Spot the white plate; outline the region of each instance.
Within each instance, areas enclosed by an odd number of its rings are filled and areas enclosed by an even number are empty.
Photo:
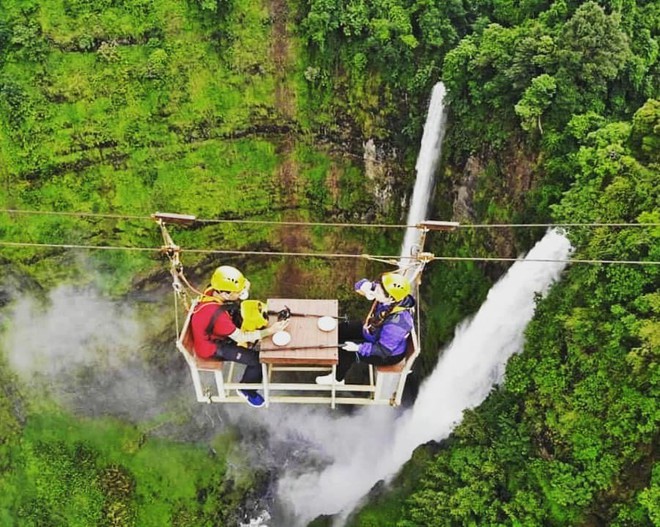
[[[284,346],[288,344],[291,340],[291,336],[288,332],[284,331],[279,331],[272,335],[272,340],[275,345],[280,346]]]
[[[317,324],[319,329],[323,331],[327,332],[331,331],[335,329],[337,325],[336,319],[330,316],[325,316],[318,319]]]

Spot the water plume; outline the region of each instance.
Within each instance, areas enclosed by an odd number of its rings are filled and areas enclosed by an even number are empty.
[[[106,297],[94,289],[62,285],[52,290],[44,301],[30,295],[13,294],[14,300],[5,307],[2,314],[5,329],[2,335],[2,348],[9,366],[33,394],[37,392],[42,400],[54,399],[77,414],[96,417],[108,414],[137,423],[157,417],[182,390],[190,390],[185,368],[163,368],[162,363],[179,359],[173,345],[174,337],[159,350],[153,338],[164,326],[161,307],[156,306],[152,314],[150,308]]]
[[[446,90],[443,82],[439,82],[433,87],[416,166],[416,178],[408,214],[406,224],[414,226],[427,218],[427,213],[434,186],[435,173],[441,154],[443,140],[446,128],[447,113],[444,101]],[[420,251],[421,231],[414,227],[408,227],[402,244],[401,257],[408,257]],[[408,264],[408,260],[403,259],[399,265],[403,268]]]
[[[51,292],[47,302],[43,303],[30,296],[20,296],[11,307],[7,317],[11,322],[5,338],[5,346],[10,366],[25,380],[37,373],[52,376],[77,367],[94,365],[105,368],[117,367],[142,340],[142,333],[133,308],[106,300],[92,289],[80,290],[67,286],[59,286]]]
[[[349,514],[378,481],[391,479],[409,458],[416,447],[430,440],[440,440],[448,436],[461,419],[464,410],[479,405],[494,386],[502,381],[508,357],[522,349],[524,342],[524,330],[534,313],[536,294],[543,295],[560,276],[566,263],[547,261],[541,262],[517,261],[490,291],[486,300],[477,313],[458,327],[452,343],[442,352],[437,367],[421,386],[415,406],[400,414],[388,408],[366,408],[349,417],[300,420],[296,422],[297,433],[319,443],[328,461],[324,469],[302,473],[294,468],[286,470],[279,482],[279,499],[290,516],[287,520],[289,525],[305,525],[319,515],[335,515],[335,525],[342,525]],[[570,243],[561,233],[552,230],[527,255],[527,260],[566,260],[570,253]]]

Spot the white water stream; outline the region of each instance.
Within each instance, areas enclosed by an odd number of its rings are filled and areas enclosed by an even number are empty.
[[[278,416],[271,433],[295,438],[315,447],[315,457],[326,460],[324,469],[302,470],[299,465],[284,470],[278,485],[278,500],[285,511],[287,525],[304,526],[319,515],[335,515],[335,526],[342,526],[349,515],[379,480],[389,481],[409,458],[415,448],[430,440],[440,440],[448,436],[461,419],[464,410],[480,405],[494,385],[502,381],[506,362],[511,355],[521,350],[524,343],[524,329],[533,315],[535,293],[545,293],[564,268],[564,263],[518,261],[491,290],[486,301],[474,317],[457,328],[453,342],[440,355],[438,365],[422,386],[413,407],[401,413],[388,408],[367,407],[348,416],[316,411],[294,411]],[[407,221],[407,225],[416,225],[426,218],[445,129],[446,113],[443,102],[445,89],[441,82],[434,86],[416,167],[417,177]],[[526,256],[533,260],[566,260],[570,252],[569,241],[557,231],[550,231]],[[401,267],[406,268],[406,257],[421,249],[420,230],[408,228],[401,249]]]
[[[348,515],[379,480],[390,480],[410,457],[415,448],[430,440],[440,440],[448,436],[461,419],[463,410],[477,406],[484,400],[494,385],[502,381],[506,362],[511,355],[521,350],[524,343],[524,329],[533,315],[536,293],[544,294],[559,277],[565,264],[546,260],[566,260],[570,253],[570,244],[564,236],[556,231],[550,231],[528,254],[526,258],[545,262],[516,262],[499,282],[491,289],[485,302],[475,316],[457,327],[453,341],[441,354],[437,367],[422,385],[414,406],[398,416],[389,408],[366,408],[353,415],[331,419],[326,415],[302,420],[299,415],[295,420],[297,434],[318,445],[324,456],[332,460],[323,470],[304,474],[285,472],[279,483],[279,499],[287,504],[295,519],[290,523],[303,526],[319,515],[338,515],[334,525],[342,525]],[[279,421],[279,426],[289,428],[285,422]]]
[[[389,481],[409,458],[415,448],[430,440],[440,440],[448,436],[462,417],[462,410],[480,405],[495,384],[501,382],[508,357],[522,349],[524,342],[524,329],[533,315],[535,293],[544,293],[559,277],[563,263],[519,261],[507,273],[491,290],[486,301],[476,315],[457,328],[453,342],[442,352],[437,366],[421,387],[414,406],[402,412],[388,408],[365,408],[348,415],[316,407],[300,408],[282,407],[263,412],[237,407],[238,414],[268,427],[272,440],[287,444],[292,452],[307,461],[313,457],[318,467],[301,473],[300,464],[284,462],[279,468],[282,472],[277,489],[277,501],[286,512],[287,523],[270,523],[271,527],[304,526],[320,514],[336,515],[336,525],[340,525],[379,480]],[[53,310],[42,320],[37,309],[18,303],[12,318],[8,349],[17,352],[8,358],[18,372],[39,365],[42,352],[51,351],[43,360],[52,368],[74,362],[82,367],[98,363],[86,353],[99,347],[104,370],[122,363],[115,349],[125,347],[134,352],[139,326],[125,313],[110,311],[104,318],[106,306],[92,295],[89,302],[100,319],[114,320],[113,353],[109,354],[97,343],[99,328],[94,319],[72,317],[71,312],[84,313],[86,305],[70,302],[69,293],[55,293],[51,300]],[[433,185],[432,179],[439,156],[444,128],[442,101],[445,87],[438,83],[434,88],[417,164],[418,178],[425,178],[414,190],[408,224],[415,224],[424,219]],[[566,260],[571,250],[567,238],[551,230],[527,255],[528,260]],[[141,375],[139,379],[124,383],[116,398],[125,405],[132,401],[123,387],[133,385],[140,402],[158,401],[162,396],[155,388],[152,395],[145,395],[145,378]],[[416,229],[408,229],[401,254],[408,254],[419,242]],[[266,525],[270,517],[250,519],[248,525]],[[36,321],[41,330],[41,339],[30,339]],[[129,321],[120,327],[120,338],[116,336],[119,319]],[[62,311],[68,316],[66,325],[61,317]],[[108,400],[108,391],[98,396]]]
[[[442,145],[446,127],[447,114],[444,101],[446,91],[443,82],[438,82],[433,88],[416,165],[416,179],[407,219],[406,225],[416,225],[427,218],[427,212],[434,186],[434,176],[441,153]],[[421,233],[418,228],[408,227],[406,232],[400,253],[402,257],[411,256],[420,250],[420,239]],[[407,261],[402,259],[401,266],[405,266]]]

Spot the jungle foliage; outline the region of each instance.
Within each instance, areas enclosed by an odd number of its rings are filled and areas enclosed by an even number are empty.
[[[89,2],[80,0],[42,2],[3,0],[0,16],[0,204],[3,208],[52,211],[62,216],[1,215],[0,232],[4,240],[31,243],[152,247],[160,246],[159,232],[148,216],[155,211],[190,213],[204,219],[295,219],[352,218],[357,209],[376,209],[352,157],[335,156],[327,149],[316,147],[305,109],[291,113],[275,95],[283,82],[294,101],[304,81],[295,62],[283,74],[275,67],[268,41],[273,22],[267,6],[247,1],[224,2],[128,1]],[[212,247],[282,249],[282,232],[254,224],[245,226],[199,224],[176,239],[183,246],[191,249]],[[160,257],[153,251],[95,251],[84,257],[101,275],[99,287],[117,293],[128,291],[134,282],[152,273]],[[72,252],[55,248],[11,248],[11,263],[37,279],[86,281]],[[331,176],[347,192],[323,192]],[[308,244],[321,243],[327,232],[311,233]],[[285,181],[282,167],[293,166],[295,181]],[[186,263],[197,264],[204,259],[191,254]],[[81,218],[68,212],[86,213],[100,216]],[[363,233],[351,236],[362,243]]]
[[[351,82],[368,85],[370,72],[361,59],[363,53],[383,78],[380,94],[405,93],[429,63],[442,72],[451,112],[446,158],[449,177],[440,180],[438,210],[446,210],[451,187],[461,183],[467,160],[479,165],[470,218],[480,223],[541,219],[558,223],[657,223],[660,216],[660,167],[658,160],[660,74],[657,31],[660,13],[655,2],[524,2],[515,7],[509,2],[383,2],[339,2],[315,1],[303,26],[327,64],[342,63]],[[409,477],[404,475],[393,486],[389,499],[380,497],[353,519],[351,525],[427,526],[432,525],[658,525],[658,355],[659,351],[658,266],[575,265],[569,268],[548,299],[539,302],[536,316],[528,329],[526,350],[509,363],[506,380],[479,410],[466,412],[463,422],[419,477],[417,488],[408,493]],[[660,229],[569,228],[577,259],[659,261]],[[478,269],[445,267],[431,277],[430,303],[444,306],[430,314],[432,331],[449,331],[461,313],[451,311],[451,305],[466,305],[482,274]],[[459,240],[437,243],[433,248],[472,255],[497,246],[498,239],[474,232]],[[438,17],[453,28],[436,41],[426,38],[424,19],[431,10],[437,18],[433,28],[443,28]],[[532,165],[533,179],[522,192],[516,177],[515,157]],[[330,41],[338,51],[332,55],[319,43]],[[416,63],[433,48],[433,60]]]
[[[237,525],[241,516],[241,506],[255,484],[253,476],[229,474],[225,458],[234,439],[229,436],[218,436],[207,450],[195,445],[178,444],[147,437],[140,429],[108,419],[91,421],[74,418],[51,409],[31,415],[26,421],[19,441],[17,435],[3,444],[3,465],[0,480],[0,516],[3,525],[32,526],[120,526],[137,525],[144,526]]]
[[[63,283],[91,284],[115,296],[164,285],[160,233],[149,215],[157,210],[193,214],[205,219],[318,220],[331,217],[355,219],[367,209],[377,210],[354,159],[317,145],[306,123],[305,108],[290,114],[275,97],[278,82],[286,85],[294,99],[302,78],[294,62],[284,73],[276,70],[268,41],[273,22],[267,6],[249,1],[218,2],[57,0],[49,2],[1,0],[0,5],[0,208],[52,212],[48,215],[0,213],[0,237],[3,242],[46,244],[38,247],[2,247],[3,278],[0,290],[2,308],[19,294],[46,297],[49,290]],[[236,438],[223,437],[210,445],[182,445],[152,438],[138,427],[110,420],[79,420],[56,408],[33,405],[32,390],[43,394],[43,387],[28,387],[11,376],[4,361],[0,365],[0,524],[5,525],[236,525],[244,504],[255,486],[255,474],[227,473],[228,454]],[[173,229],[176,241],[188,249],[282,250],[287,232],[258,224],[244,226],[200,223],[190,230]],[[227,262],[242,266],[258,291],[291,286],[274,260],[227,257]],[[196,284],[202,285],[218,259],[187,253],[183,260]],[[338,241],[337,233],[318,229],[295,241],[320,250]],[[320,279],[332,273],[326,262],[299,262],[300,273],[312,269]],[[128,247],[136,250],[74,251],[57,245]],[[343,241],[362,247],[369,244],[363,232],[343,232]],[[316,281],[319,296],[329,297],[336,278]],[[285,181],[282,166],[296,168],[295,180]],[[162,318],[163,327],[173,324],[170,304]],[[372,244],[388,244],[368,233]],[[345,290],[348,294],[352,269],[348,269]],[[151,328],[157,338],[164,327]]]
[[[660,271],[657,266],[574,265],[538,306],[535,317],[527,329],[525,351],[508,362],[505,384],[494,391],[480,409],[467,411],[448,443],[427,465],[418,479],[419,485],[404,498],[396,491],[392,492],[400,508],[388,511],[389,525],[408,526],[445,525],[574,525],[653,526],[660,521],[658,502],[658,437],[660,381],[658,362],[660,351]],[[579,138],[580,148],[572,154],[575,182],[552,211],[556,222],[658,223],[658,190],[660,183],[658,165],[644,163],[647,158],[631,139],[646,133],[622,121],[599,128]],[[660,256],[660,228],[656,227],[631,229],[568,230],[575,249],[575,259],[630,259],[657,261]],[[382,519],[376,506],[368,508],[352,525],[377,525]],[[650,101],[632,117],[635,124],[658,104]],[[653,142],[657,129],[646,140]]]
[[[440,78],[446,84],[451,123],[444,144],[444,171],[438,175],[434,217],[457,219],[464,223],[542,223],[552,220],[550,205],[558,202],[574,180],[572,154],[579,148],[578,135],[593,131],[593,127],[620,120],[629,121],[639,108],[660,95],[658,9],[654,2],[573,2],[559,1],[501,2],[357,1],[322,0],[309,2],[299,28],[308,44],[317,95],[313,101],[328,112],[335,110],[362,124],[364,135],[389,136],[389,130],[402,130],[390,141],[417,142],[425,114],[428,94]],[[453,326],[476,306],[490,283],[505,269],[501,266],[437,265],[426,295],[430,306],[435,330],[424,336],[433,348],[450,338]],[[518,230],[462,231],[450,239],[430,237],[430,249],[436,254],[515,257],[541,235],[542,231]],[[468,188],[469,208],[458,216],[456,201],[458,188]],[[359,118],[365,104],[369,104],[369,120]],[[647,134],[647,151],[653,142],[653,134]],[[360,96],[369,92],[374,100]]]
[[[523,0],[315,0],[288,3],[291,55],[274,57],[270,42],[278,15],[273,4],[241,0],[51,0],[0,0],[0,207],[129,216],[125,218],[0,214],[0,236],[4,241],[158,247],[158,232],[146,216],[157,210],[193,213],[202,218],[294,220],[403,220],[399,193],[409,186],[431,87],[441,78],[449,90],[450,122],[434,205],[436,217],[448,219],[457,213],[457,187],[465,187],[469,198],[460,222],[660,223],[660,82],[658,2],[639,0]],[[658,464],[660,309],[658,266],[574,265],[538,308],[523,352],[510,361],[505,381],[480,408],[468,411],[450,438],[432,450],[418,452],[391,493],[383,491],[351,522],[360,526],[501,525],[660,525],[660,471]],[[0,516],[6,525],[152,525],[196,525],[232,523],[231,513],[245,498],[250,481],[238,484],[226,474],[222,456],[210,460],[204,449],[156,441],[123,424],[109,421],[81,421],[51,409],[33,408],[5,366],[0,366]],[[282,228],[201,224],[175,233],[184,248],[279,249],[286,246],[390,254],[398,248],[398,235],[358,229],[336,232],[318,228],[290,239]],[[424,283],[424,373],[430,370],[457,322],[476,309],[504,265],[433,264]],[[630,228],[569,229],[577,258],[660,261],[660,229]],[[64,281],[89,282],[78,253],[56,248],[3,248],[2,262],[46,287]],[[450,238],[430,239],[432,252],[462,256],[514,256],[541,236],[542,231],[463,231]],[[151,252],[100,251],[87,255],[105,290],[117,293],[148,281],[161,265],[160,256]],[[314,296],[349,298],[351,280],[363,264],[345,268],[316,260],[295,262]],[[280,260],[235,257],[226,260],[242,265],[259,291],[296,286]],[[380,142],[390,204],[379,204],[380,184],[364,177],[358,145],[371,137]],[[201,281],[215,260],[188,253],[186,261]]]

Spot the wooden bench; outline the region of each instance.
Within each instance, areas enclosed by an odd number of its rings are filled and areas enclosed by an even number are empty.
[[[224,361],[216,359],[205,359],[198,357],[194,351],[193,339],[191,325],[188,323],[180,340],[183,347],[198,370],[211,371],[222,370],[224,365]]]
[[[202,359],[195,356],[195,364],[198,370],[211,371],[222,370],[224,365],[224,361],[215,359]]]
[[[227,388],[231,387],[231,379],[233,372],[233,368],[231,366],[226,380],[224,370],[224,361],[213,359],[201,359],[194,353],[193,336],[190,322],[193,310],[190,309],[178,339],[177,340],[177,348],[183,355],[190,369],[196,396],[198,402],[203,402],[224,401],[228,399]],[[215,388],[215,394],[211,389],[203,386],[200,372],[213,373]],[[230,387],[227,386],[229,380]]]
[[[382,373],[398,373],[402,372],[406,363],[410,357],[414,355],[415,349],[412,338],[408,337],[406,350],[404,358],[397,363],[391,365],[381,366],[376,367],[377,372]]]
[[[401,404],[401,400],[407,377],[411,370],[413,364],[420,351],[417,342],[416,332],[413,330],[408,339],[404,358],[396,364],[385,366],[379,366],[370,368],[370,384],[374,385],[374,401],[388,401],[390,405],[397,406]],[[374,368],[376,374],[374,380]]]

